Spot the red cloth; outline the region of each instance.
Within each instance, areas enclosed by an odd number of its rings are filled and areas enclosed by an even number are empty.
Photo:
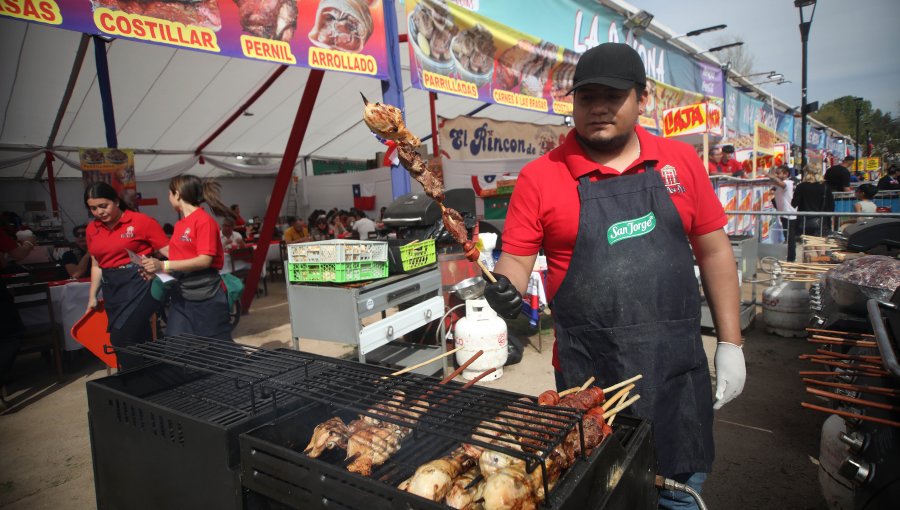
[[[202,208],[198,208],[175,224],[173,233],[169,246],[169,259],[173,261],[191,259],[201,255],[208,255],[213,257],[211,268],[218,270],[223,268],[224,254],[219,227],[214,218]]]
[[[717,164],[711,160],[708,165],[708,171],[709,175],[722,175],[726,174],[730,175],[730,172],[726,172],[726,165],[722,164],[721,162]]]
[[[147,255],[164,247],[169,244],[169,240],[156,220],[147,215],[129,210],[125,210],[117,224],[111,230],[98,220],[94,220],[86,229],[88,252],[95,258],[101,268],[113,268],[128,264],[131,262],[126,250],[130,250],[139,255]]]
[[[546,292],[548,301],[552,300],[564,278],[573,252],[580,216],[580,202],[577,190],[579,176],[590,174],[592,180],[614,178],[620,174],[612,168],[600,166],[585,155],[572,129],[561,146],[525,166],[519,175],[509,206],[503,233],[503,250],[513,255],[524,256],[535,255],[542,246],[547,256],[548,272]],[[723,227],[728,221],[701,161],[692,147],[682,142],[653,136],[639,126],[635,128],[642,152],[623,174],[643,172],[645,160],[653,162],[670,192],[670,196],[682,220],[685,234],[692,237],[707,234]],[[598,261],[597,270],[603,270],[603,261]],[[554,366],[558,367],[554,345]]]
[[[246,225],[246,221],[240,215],[236,215],[236,218],[234,219],[235,225],[235,227],[238,227]]]

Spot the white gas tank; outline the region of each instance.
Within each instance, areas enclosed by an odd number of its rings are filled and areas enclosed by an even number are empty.
[[[786,337],[806,337],[806,330],[810,316],[810,296],[806,284],[802,282],[781,281],[763,291],[763,320],[767,332]]]
[[[466,301],[466,316],[458,320],[455,327],[455,346],[463,348],[456,353],[457,362],[461,365],[480,350],[485,352],[462,372],[462,376],[466,379],[471,380],[483,372],[491,368],[497,369],[482,379],[483,382],[497,379],[502,376],[504,366],[508,358],[507,335],[507,329],[505,321],[496,314],[490,307],[485,299],[471,299]]]

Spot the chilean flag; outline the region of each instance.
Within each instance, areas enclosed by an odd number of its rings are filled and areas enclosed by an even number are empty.
[[[355,208],[366,211],[374,210],[376,201],[375,192],[375,183],[366,183],[364,184],[353,184],[353,203]]]

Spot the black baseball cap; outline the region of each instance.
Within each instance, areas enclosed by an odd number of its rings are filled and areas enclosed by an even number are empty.
[[[574,85],[568,93],[570,94],[583,85],[592,84],[597,84],[623,90],[632,88],[639,84],[646,86],[646,73],[644,64],[638,53],[629,45],[621,43],[603,43],[588,50],[581,55],[577,63],[573,81]]]

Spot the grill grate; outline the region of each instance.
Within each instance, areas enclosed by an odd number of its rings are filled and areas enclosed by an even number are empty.
[[[322,357],[294,351],[271,351],[199,337],[184,335],[122,348],[122,352],[185,368],[215,374],[217,381],[197,381],[203,392],[202,399],[187,386],[180,393],[186,399],[176,405],[185,406],[191,414],[222,411],[203,407],[207,402],[226,407],[236,413],[254,412],[261,405],[277,405],[279,395],[297,397],[319,402],[332,410],[331,415],[363,415],[410,429],[406,442],[415,441],[417,448],[402,448],[372,474],[376,479],[392,479],[409,473],[422,463],[445,454],[457,443],[472,444],[523,460],[529,472],[540,467],[546,495],[550,493],[547,484],[546,459],[576,426],[584,455],[584,436],[581,426],[582,411],[539,405],[514,393],[480,387],[464,388],[457,382],[442,384],[435,378],[409,374],[389,378],[385,368]],[[515,426],[517,438],[496,437],[490,432],[503,433],[510,424]],[[249,390],[250,399],[238,398]]]

